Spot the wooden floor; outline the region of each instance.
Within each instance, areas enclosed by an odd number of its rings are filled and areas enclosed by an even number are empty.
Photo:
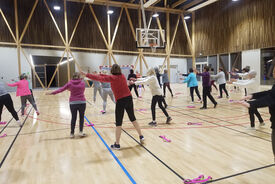
[[[201,103],[190,104],[189,91],[184,84],[173,84],[174,98],[167,94],[168,112],[173,119],[171,126],[164,123],[166,119],[161,111],[157,108],[157,127],[151,127],[147,124],[151,121],[151,113],[150,109],[151,95],[147,87],[141,99],[134,99],[135,113],[147,142],[142,148],[136,141],[139,137],[126,116],[125,115],[123,126],[124,131],[121,137],[121,150],[113,152],[135,182],[142,184],[178,184],[183,183],[182,179],[194,178],[202,174],[213,177],[214,183],[229,184],[257,184],[261,183],[273,184],[275,180],[275,166],[261,168],[274,163],[270,137],[270,126],[268,109],[259,109],[266,123],[265,127],[259,127],[256,119],[257,132],[245,129],[249,124],[247,109],[229,103],[228,99],[219,99],[217,108],[213,110],[213,104],[208,100],[208,110],[200,110]],[[7,127],[0,125],[1,136],[6,133],[8,137],[0,138],[0,159],[2,166],[0,170],[0,183],[11,184],[49,184],[53,183],[80,184],[122,184],[131,183],[131,181],[111,154],[99,137],[91,127],[85,127],[84,131],[89,135],[83,138],[70,139],[70,112],[68,102],[69,93],[65,92],[55,96],[45,96],[43,91],[34,91],[35,96],[41,115],[37,118],[32,109],[29,105],[27,111],[29,115],[21,118],[25,125],[20,129],[7,111],[3,112],[3,120],[10,122]],[[99,112],[102,108],[102,99],[98,96],[96,103],[92,102],[92,89],[86,89],[87,102],[86,117],[96,125],[95,128],[109,146],[114,142],[114,104],[108,99],[107,113],[103,115]],[[241,97],[241,92],[230,92],[231,99],[237,99]],[[163,135],[172,140],[171,144],[164,142],[158,136]],[[12,94],[16,109],[20,107],[19,99]],[[187,125],[187,122],[202,123],[202,125]],[[242,173],[253,169],[259,169],[252,172]],[[188,105],[193,105],[197,108],[187,108]],[[218,94],[216,92],[212,95],[216,98]],[[235,174],[236,176],[224,178]]]

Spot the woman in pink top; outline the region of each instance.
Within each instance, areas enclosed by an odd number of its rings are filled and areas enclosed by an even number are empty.
[[[38,112],[36,104],[34,101],[31,95],[31,92],[29,88],[29,84],[27,80],[25,79],[25,75],[23,74],[21,75],[20,76],[20,81],[16,82],[12,84],[7,84],[8,86],[13,87],[17,87],[17,91],[16,96],[20,96],[21,100],[21,105],[22,105],[21,109],[22,117],[24,114],[27,101],[28,100],[32,105],[36,111],[37,115],[41,114]]]
[[[74,138],[74,133],[77,116],[77,111],[79,111],[80,121],[79,125],[80,129],[79,137],[83,137],[87,135],[84,132],[83,134],[84,117],[86,106],[86,100],[84,95],[85,89],[85,84],[81,77],[80,73],[76,72],[73,76],[73,79],[66,84],[61,88],[55,91],[46,93],[48,95],[54,95],[62,92],[66,90],[69,90],[70,92],[70,99],[69,99],[71,114],[72,115],[71,122],[71,132],[70,137],[73,138]]]

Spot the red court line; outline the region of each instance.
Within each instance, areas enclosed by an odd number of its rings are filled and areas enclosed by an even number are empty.
[[[251,122],[246,122],[244,123],[234,124],[220,125],[204,126],[198,126],[182,127],[151,127],[141,127],[141,129],[150,130],[162,129],[163,130],[170,130],[174,129],[175,130],[186,129],[190,129],[207,128],[214,128],[225,127],[234,126],[238,126],[246,124],[248,124]],[[52,121],[39,119],[37,117],[37,120],[48,123],[57,124],[67,125],[70,126],[70,124],[66,123],[60,123]],[[115,126],[113,127],[103,126],[99,126],[96,124],[94,125],[98,128],[115,128]],[[181,122],[178,124],[182,124],[187,122]],[[127,127],[124,129],[135,129],[133,128],[127,128]],[[28,116],[32,119],[33,119],[33,116]],[[132,122],[124,122],[129,124]],[[106,123],[107,125],[107,122],[103,122]],[[112,124],[114,124],[113,122]]]

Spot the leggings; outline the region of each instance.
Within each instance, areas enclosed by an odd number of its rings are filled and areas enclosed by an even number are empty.
[[[24,115],[25,108],[26,106],[27,100],[31,103],[35,110],[38,111],[37,108],[37,107],[34,101],[33,102],[33,97],[30,95],[26,95],[28,96],[21,96],[21,106],[22,104],[21,111],[22,115]]]
[[[158,103],[159,108],[162,110],[166,117],[170,117],[169,116],[166,110],[163,106],[162,104],[163,100],[163,96],[159,95],[154,95],[156,96],[153,96],[151,104],[152,118],[154,122],[156,118],[155,115],[156,102],[157,103]]]
[[[136,118],[134,114],[134,108],[132,96],[128,96],[117,100],[116,104],[115,115],[116,122],[116,126],[122,126],[122,123],[124,115],[124,111],[125,109],[131,122],[137,121],[136,120]]]
[[[134,83],[133,85],[130,85],[129,88],[130,92],[131,91],[133,87],[135,92],[135,93],[137,97],[139,97],[137,89],[137,87]]]
[[[227,91],[226,88],[226,84],[224,83],[225,84],[221,84],[219,85],[220,97],[222,97],[222,90],[224,90],[224,93],[225,91],[227,98],[229,96]]]
[[[249,108],[249,111],[248,109],[250,118],[251,127],[255,127],[255,120],[254,113],[256,115],[260,123],[263,123],[264,122],[260,114],[257,109],[251,108]]]
[[[201,100],[201,98],[198,88],[198,86],[194,86],[196,87],[190,87],[190,93],[192,102],[194,102],[194,89],[199,99]]]
[[[13,117],[17,122],[19,119],[17,113],[14,108],[13,102],[11,98],[10,94],[5,94],[7,95],[0,96],[0,120],[1,122],[1,118],[3,107],[4,105],[10,113],[11,113]]]
[[[167,86],[169,91],[170,91],[172,98],[173,96],[173,95],[172,91],[170,87],[170,83],[168,82],[163,84],[163,88],[164,98],[166,95],[166,88]]]
[[[111,89],[112,88],[103,88],[102,92],[103,106],[103,110],[106,111],[107,100],[108,94],[114,103],[115,103],[114,95]]]
[[[272,129],[272,145],[274,157],[275,159],[275,129]]]
[[[206,108],[207,108],[207,97],[211,100],[213,104],[217,104],[217,103],[211,94],[210,90],[211,92],[211,87],[203,87],[203,107]]]
[[[102,95],[102,88],[100,87],[94,87],[94,94],[93,99],[95,103],[96,99],[97,91],[98,91],[101,97],[102,98],[103,98]]]
[[[218,90],[216,85],[215,84],[215,80],[212,80],[211,83],[211,87],[214,86],[216,90]],[[212,87],[211,90],[212,92]]]
[[[77,111],[79,111],[79,120],[80,118],[79,127],[81,133],[83,130],[84,121],[84,117],[86,106],[86,104],[82,103],[84,104],[70,104],[71,116],[72,116],[71,121],[71,134],[74,134],[75,127],[77,116]]]

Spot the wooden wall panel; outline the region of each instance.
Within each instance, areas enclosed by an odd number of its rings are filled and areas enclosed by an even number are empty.
[[[39,2],[31,20],[28,28],[24,37],[23,38],[22,43],[42,44],[53,45],[64,45],[53,22],[43,1],[39,0]],[[61,32],[63,32],[63,37],[65,37],[64,30],[64,24],[60,22],[65,19],[60,17],[63,17],[63,11],[60,11],[60,15],[55,17],[57,20]],[[19,22],[20,30],[23,30],[25,23],[25,22]],[[19,14],[19,18],[21,16],[27,16],[30,14],[26,12],[23,14]],[[33,6],[33,3],[31,3],[27,6]],[[49,6],[50,8],[50,3]]]
[[[237,2],[233,2],[230,0],[221,0],[205,8],[197,11],[196,14],[195,34],[196,40],[196,55],[203,52],[203,55],[209,55],[221,53],[238,52],[238,51],[261,48],[267,47],[271,47],[275,45],[275,0],[242,0]]]
[[[15,25],[14,8],[14,4],[13,0],[5,1],[1,0],[0,3],[0,7],[3,12],[4,13],[7,20],[15,36]],[[0,42],[14,42],[14,41],[8,29],[4,20],[0,14]]]
[[[22,40],[22,43],[47,45],[64,46],[64,44],[61,38],[44,3],[44,0],[39,0],[30,23]],[[87,4],[86,3],[83,13],[71,44],[72,47],[106,49],[106,46],[93,16]],[[115,50],[138,51],[135,40],[133,37],[125,11],[124,9],[113,48]],[[63,0],[46,0],[47,3],[60,29],[62,36],[65,38],[64,7]],[[19,33],[21,35],[34,4],[36,0],[18,0],[19,28]],[[189,48],[186,40],[186,36],[181,22],[180,21],[178,30],[172,51],[172,54],[190,54]],[[83,4],[74,2],[67,2],[68,32],[69,40],[76,23]],[[105,37],[108,38],[107,17],[106,6],[96,5],[92,5]],[[14,32],[15,33],[13,0],[6,1],[2,0],[0,4]],[[14,42],[3,20],[0,17],[0,42]],[[110,16],[111,24],[111,37],[113,37],[114,30],[118,19],[121,8],[115,7],[109,7],[115,12]],[[128,9],[130,15],[135,29],[139,27],[138,22],[138,9]],[[170,38],[171,40],[174,32],[177,15],[170,14],[171,27],[170,34]],[[166,30],[166,13],[159,13],[159,18],[163,29]],[[152,18],[151,28],[158,29],[156,18]],[[53,10],[53,5],[57,5],[61,7],[60,11]],[[148,24],[152,12],[146,12]],[[158,49],[156,53],[166,53],[165,49]],[[144,49],[145,52],[151,52],[151,49]]]

